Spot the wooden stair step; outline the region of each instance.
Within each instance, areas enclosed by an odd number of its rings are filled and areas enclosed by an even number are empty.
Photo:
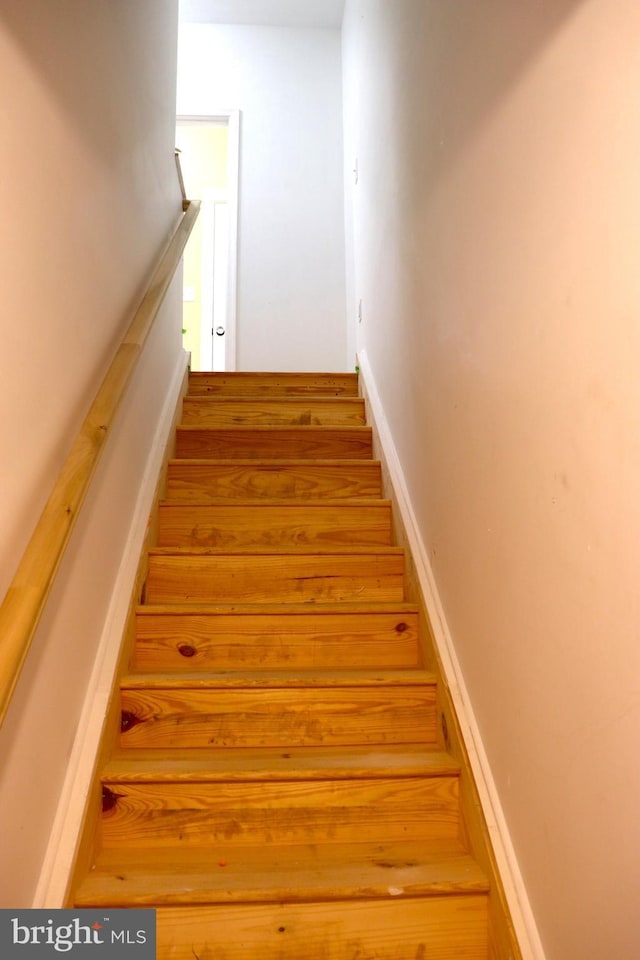
[[[316,426],[263,427],[245,426],[221,428],[180,425],[176,432],[176,458],[259,459],[372,459],[372,428],[365,426],[320,427]]]
[[[277,552],[256,547],[245,549],[210,548],[183,550],[176,548],[157,548],[149,552],[149,565],[146,586],[146,603],[187,603],[210,600],[222,602],[279,602],[402,601],[404,597],[404,555],[401,548],[389,547],[318,548],[303,552],[294,548],[278,548]]]
[[[374,960],[486,960],[489,956],[487,895],[400,896],[401,887],[388,887],[387,899],[341,901],[324,899],[307,903],[290,903],[285,900],[270,904],[193,907],[163,907],[157,911],[158,951],[156,960],[191,960],[208,957],[218,960],[247,960],[250,956],[264,960]]]
[[[396,746],[374,747],[338,747],[290,748],[283,752],[282,748],[242,749],[202,749],[197,751],[138,749],[119,749],[107,764],[101,775],[102,783],[109,786],[133,782],[230,782],[282,780],[373,779],[459,775],[460,765],[452,756],[436,748],[417,744]]]
[[[267,396],[358,396],[358,376],[354,373],[271,373],[243,372],[191,372],[189,376],[189,395]]]
[[[328,746],[436,743],[436,690],[433,676],[425,671],[391,671],[388,675],[355,671],[314,672],[297,674],[256,672],[252,675],[222,674],[136,674],[123,678],[121,685],[122,730],[120,746],[149,748],[280,747],[285,752],[296,746]]]
[[[338,669],[308,670],[297,670],[286,669],[263,671],[196,671],[189,673],[160,672],[154,673],[130,673],[123,676],[120,683],[122,689],[174,689],[207,689],[306,688],[311,686],[315,689],[343,687],[350,688],[365,688],[430,686],[435,684],[435,675],[429,671],[420,669],[398,670]]]
[[[406,668],[419,666],[418,623],[417,606],[381,604],[374,610],[368,605],[321,605],[309,611],[309,605],[263,605],[249,606],[200,606],[194,609],[178,605],[138,607],[136,613],[136,639],[132,660],[132,669],[139,670],[247,669],[288,667],[293,669],[338,667]]]
[[[391,501],[370,501],[316,501],[300,504],[292,500],[258,504],[248,501],[219,504],[188,502],[163,502],[159,505],[157,542],[159,546],[265,546],[300,545],[392,545]]]
[[[224,499],[230,500],[251,498],[261,500],[290,498],[304,501],[323,498],[381,498],[381,465],[379,461],[352,460],[268,460],[264,461],[246,460],[174,460],[170,461],[168,467],[166,497],[185,500]]]
[[[457,837],[459,828],[458,775],[439,775],[430,777],[315,780],[204,781],[125,782],[105,789],[106,807],[101,824],[101,839],[104,846],[210,845],[226,842],[235,845],[279,844],[401,841],[410,837],[417,840]]]
[[[203,426],[220,427],[241,425],[262,426],[310,425],[323,426],[359,426],[365,424],[365,411],[364,400],[355,397],[339,398],[263,398],[255,399],[251,397],[202,397],[188,396],[183,399],[182,414],[182,423]]]
[[[488,883],[485,875],[459,842],[449,840],[422,842],[277,846],[273,845],[188,847],[180,851],[178,867],[175,848],[103,849],[73,899],[76,908],[157,908],[158,960],[193,960],[193,956],[229,960],[247,960],[250,956],[273,960],[348,960],[358,957],[385,960],[488,960]]]
[[[170,847],[102,850],[75,897],[75,906],[135,906],[205,904],[325,901],[400,897],[404,898],[487,893],[487,878],[458,841],[447,838],[437,841],[395,842],[237,846],[227,843],[212,843],[209,848],[187,847],[180,853],[180,869],[176,870],[176,852]]]
[[[366,602],[340,602],[312,606],[306,603],[238,602],[231,603],[203,602],[186,606],[182,604],[140,604],[136,609],[139,614],[177,614],[226,615],[275,614],[282,616],[302,614],[314,616],[329,616],[333,614],[340,616],[371,614],[387,614],[400,616],[417,614],[419,610],[418,605],[407,601],[395,602],[378,602],[374,603]],[[167,551],[163,548],[160,553],[175,554],[174,550]],[[204,550],[205,555],[209,555],[210,551]],[[402,626],[399,632],[404,631]]]

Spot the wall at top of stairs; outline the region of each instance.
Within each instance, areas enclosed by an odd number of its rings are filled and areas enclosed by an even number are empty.
[[[0,593],[5,591],[62,462],[141,295],[154,263],[175,225],[181,207],[173,156],[174,140],[177,1],[168,0],[70,0],[61,6],[45,0],[3,2],[0,26],[0,84],[3,92],[3,149],[0,188],[5,229],[0,240],[2,270],[0,435],[3,451],[0,509]],[[3,859],[0,906],[31,906],[78,725],[89,679],[136,508],[139,486],[167,397],[167,384],[181,380],[180,279],[170,292],[147,355],[131,387],[60,574],[0,738],[0,843]]]
[[[340,34],[338,29],[184,23],[180,29],[177,112],[187,114],[209,114],[223,108],[241,110],[237,363],[239,371],[353,370],[354,352],[347,357],[345,337],[345,282],[343,213]]]

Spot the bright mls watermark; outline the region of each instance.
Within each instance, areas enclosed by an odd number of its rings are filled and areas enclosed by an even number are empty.
[[[5,960],[42,960],[67,956],[72,960],[156,960],[156,910],[146,909],[104,909],[78,910],[0,909],[0,959]]]

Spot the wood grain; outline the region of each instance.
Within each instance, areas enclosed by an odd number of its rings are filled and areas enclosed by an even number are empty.
[[[281,904],[271,908],[230,906],[202,910],[165,908],[158,911],[158,934],[162,945],[157,960],[190,960],[207,957],[217,960],[246,960],[251,957],[269,960],[397,960],[487,960],[486,898],[481,896],[414,899],[393,898],[388,894],[386,900],[375,900],[357,904],[339,902],[304,904]]]
[[[302,504],[281,501],[271,504],[256,504],[250,501],[231,504],[162,503],[158,512],[158,545],[163,547],[254,546],[280,546],[391,545],[392,536],[390,503],[383,501],[362,501]]]
[[[390,548],[371,548],[371,552],[325,553],[230,553],[212,554],[151,552],[145,598],[150,603],[191,603],[205,600],[249,602],[280,601],[298,602],[381,601],[403,601],[403,552]]]
[[[176,458],[255,459],[293,459],[297,458],[318,459],[370,459],[372,455],[372,435],[369,427],[260,427],[208,428],[193,426],[180,426],[177,431],[176,442]]]
[[[186,396],[183,401],[183,424],[190,425],[220,427],[241,425],[260,426],[278,425],[307,426],[357,426],[365,424],[364,401],[358,398],[305,398],[301,399],[281,398],[256,400],[250,397],[235,398],[227,397],[200,397]]]
[[[344,780],[331,780],[230,782],[120,783],[113,791],[118,800],[102,818],[102,838],[104,846],[209,845],[223,843],[235,845],[382,842],[402,841],[410,837],[415,840],[456,839],[458,816],[457,777],[439,777]]]
[[[367,843],[238,846],[222,843],[206,847],[190,844],[180,851],[181,870],[176,872],[176,850],[169,846],[128,849],[118,847],[104,848],[97,857],[95,865],[78,896],[79,905],[105,904],[120,905],[247,903],[299,902],[316,898],[330,901],[369,898],[390,899],[390,885],[402,888],[407,897],[446,894],[469,894],[487,892],[487,880],[468,854],[455,840],[440,840]]]
[[[284,749],[296,746],[382,745],[420,742],[428,745],[436,743],[435,694],[433,687],[323,687],[316,685],[305,687],[237,689],[230,688],[192,689],[182,688],[160,689],[122,689],[121,708],[134,719],[134,725],[121,734],[121,746],[162,748],[221,747],[248,748],[273,746]]]
[[[246,395],[257,397],[309,395],[316,396],[358,396],[358,375],[353,373],[305,373],[293,372],[283,373],[239,372],[220,373],[204,372],[191,372],[190,377],[189,392],[191,396],[212,395],[242,396]]]
[[[203,608],[196,612],[177,608],[138,608],[136,619],[136,641],[131,668],[139,671],[162,670],[186,671],[197,669],[273,669],[278,667],[319,669],[331,667],[390,667],[403,668],[419,666],[417,611],[409,606],[399,606],[393,610],[352,610],[293,611],[281,606],[271,611],[264,605],[261,609],[223,611],[219,608]]]
[[[381,498],[381,469],[378,461],[281,461],[263,462],[247,460],[220,461],[210,460],[174,460],[169,463],[166,497],[184,500],[252,499],[257,500],[290,498],[304,501],[324,499],[355,498]]]

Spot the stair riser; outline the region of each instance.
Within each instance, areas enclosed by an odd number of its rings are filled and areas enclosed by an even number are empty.
[[[193,463],[174,461],[169,464],[167,483],[167,498],[192,500],[223,499],[283,499],[308,500],[312,499],[377,498],[381,497],[381,469],[378,463],[347,463],[343,466],[303,464],[289,465],[264,464],[253,466],[247,463]]]
[[[118,798],[113,807],[102,816],[102,839],[105,846],[171,846],[220,844],[251,845],[267,843],[294,844],[354,842],[390,842],[412,840],[456,839],[458,829],[458,781],[454,776],[440,778],[304,782],[259,782],[244,784],[110,784],[110,789]]]
[[[121,694],[122,710],[138,721],[120,735],[123,747],[283,747],[305,746],[374,745],[413,743],[436,744],[435,688],[430,686],[393,688],[385,686],[380,688],[354,688],[230,689],[124,689]]]
[[[269,397],[278,396],[358,396],[358,384],[357,375],[352,373],[346,374],[266,373],[235,372],[227,373],[192,372],[189,378],[189,395],[194,396],[200,395]]]
[[[183,402],[182,423],[188,425],[219,427],[231,427],[239,425],[264,426],[358,426],[365,424],[364,401],[355,398],[314,400],[304,399],[260,400],[186,397]]]
[[[184,426],[178,428],[176,436],[176,458],[249,459],[372,459],[372,433],[369,427],[339,428],[290,427],[221,429]]]
[[[132,667],[137,670],[176,671],[241,669],[265,669],[382,668],[407,668],[419,665],[417,613],[388,614],[242,615],[155,614],[141,613],[137,616],[136,639]]]
[[[374,505],[334,506],[287,505],[197,506],[164,504],[159,508],[158,545],[162,547],[182,547],[307,546],[392,545],[391,510],[389,503]]]
[[[368,601],[399,602],[404,599],[404,560],[401,554],[392,553],[377,555],[282,555],[194,556],[150,555],[146,592],[146,603],[231,602],[290,602],[294,603]]]
[[[487,898],[483,896],[459,896],[405,900],[400,892],[386,900],[312,903],[205,907],[201,908],[160,908],[157,914],[158,960],[193,960],[194,956],[214,960],[303,960],[454,960],[486,960],[488,955]]]

